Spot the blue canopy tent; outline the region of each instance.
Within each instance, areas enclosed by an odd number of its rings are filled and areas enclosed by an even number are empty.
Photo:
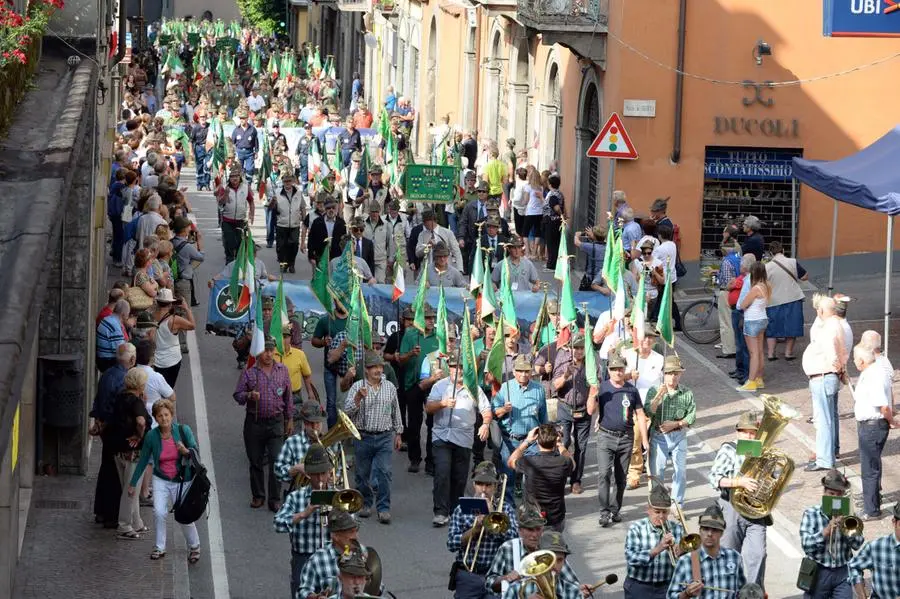
[[[834,202],[828,288],[829,294],[833,292],[833,278],[837,224],[838,201],[885,214],[887,218],[887,230],[883,343],[885,356],[888,350],[890,306],[890,286],[892,266],[893,234],[893,217],[900,213],[900,173],[897,168],[897,157],[900,153],[900,126],[897,126],[871,145],[850,156],[834,161],[822,161],[793,158],[793,174],[794,178],[820,192],[833,198]]]

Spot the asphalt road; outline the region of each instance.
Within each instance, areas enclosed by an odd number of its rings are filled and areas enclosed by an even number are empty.
[[[191,353],[187,356],[177,384],[179,417],[194,426],[215,480],[209,519],[200,526],[205,555],[198,567],[182,567],[176,572],[178,596],[199,599],[288,598],[290,547],[288,537],[274,532],[271,511],[249,508],[250,497],[248,467],[242,440],[243,409],[234,402],[232,394],[239,375],[230,338],[205,335],[207,288],[201,283],[225,266],[212,193],[189,191],[189,197],[205,239],[206,260],[199,270],[197,296],[202,305],[196,309],[197,333],[189,338]],[[400,599],[452,597],[446,586],[452,556],[446,549],[446,528],[437,530],[431,527],[431,479],[423,474],[407,474],[405,454],[396,452],[393,462],[392,525],[381,525],[373,519],[364,520],[359,534],[363,543],[375,547],[383,560],[384,583]],[[569,559],[583,582],[594,583],[609,573],[618,573],[620,583],[610,589],[600,588],[596,596],[621,597],[621,583],[625,574],[623,550],[628,521],[642,517],[646,500],[646,486],[626,493],[623,523],[604,530],[598,527],[596,509],[596,454],[590,447],[584,495],[568,498],[568,541],[574,552]],[[769,533],[767,588],[770,597],[801,597],[794,584],[801,555],[796,530],[799,514],[793,520],[779,523]],[[696,531],[696,516],[715,499],[715,492],[704,482],[715,451],[704,441],[706,429],[720,430],[726,424],[713,418],[694,428],[690,437],[688,497],[686,503],[689,530]],[[264,214],[260,209],[253,231],[255,239],[263,243],[260,253],[270,272],[277,272],[275,250],[264,247]],[[322,351],[306,346],[318,389],[323,397]],[[301,255],[297,274],[287,277],[308,280],[312,271]],[[181,183],[194,190],[192,171],[184,170]],[[690,372],[685,381],[690,386],[704,374]],[[184,542],[177,533],[174,542]]]

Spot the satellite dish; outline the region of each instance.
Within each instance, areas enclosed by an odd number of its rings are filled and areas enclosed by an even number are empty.
[[[375,35],[371,33],[366,33],[364,37],[365,44],[370,48],[376,49],[378,44],[377,39]]]

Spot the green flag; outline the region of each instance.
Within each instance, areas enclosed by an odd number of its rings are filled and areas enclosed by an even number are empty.
[[[613,257],[613,248],[615,240],[615,229],[611,220],[608,226],[603,264],[601,272],[603,280],[605,280],[608,286],[610,285],[611,261]]]
[[[353,284],[352,298],[350,302],[349,316],[346,327],[347,337],[350,345],[356,348],[371,348],[372,343],[371,334],[371,321],[367,311],[366,303],[363,294],[359,279],[354,275],[355,280]],[[352,356],[354,352],[349,352],[347,356]]]
[[[632,314],[631,318],[638,340],[643,340],[645,336],[647,313],[647,306],[645,286],[645,277],[642,271],[638,285],[638,289],[633,301]]]
[[[260,201],[265,195],[266,187],[273,173],[273,165],[270,145],[269,140],[269,135],[267,129],[263,129],[260,136],[261,140],[260,144],[261,162],[258,179],[258,190]]]
[[[468,307],[464,302],[462,330],[460,347],[463,384],[468,391],[476,406],[477,405],[479,394],[477,358],[474,349],[474,344],[471,336],[468,332],[471,324]]]
[[[482,280],[480,301],[481,305],[480,313],[482,320],[490,322],[494,315],[497,309],[498,303],[491,278],[490,273],[490,269],[484,267]]]
[[[607,237],[606,249],[602,274],[608,288],[615,293],[617,293],[624,263],[621,236],[616,234],[614,227],[610,227]]]
[[[427,287],[427,275],[429,263],[427,255],[420,276],[417,290],[413,305],[414,313],[414,325],[420,332],[425,333],[425,302]]]
[[[585,364],[585,373],[588,384],[595,387],[599,384],[595,349],[591,338],[592,332],[589,313],[585,310]]]
[[[501,382],[503,379],[503,368],[506,354],[504,341],[505,337],[505,325],[502,313],[497,326],[493,343],[490,347],[486,361],[486,372],[490,372],[496,381]]]
[[[508,323],[510,327],[518,331],[518,323],[513,292],[511,286],[511,276],[509,268],[509,259],[507,258],[501,262],[500,285],[500,298],[503,316]]]
[[[283,340],[283,334],[287,313],[283,285],[283,276],[282,274],[277,289],[276,296],[273,308],[273,313],[269,328],[268,334],[274,338],[279,353],[283,355],[285,350]]]
[[[379,118],[378,127],[378,133],[385,142],[385,144],[390,136],[390,117],[386,109],[387,108],[382,108]]]
[[[250,59],[250,66],[254,75],[257,75],[262,72],[262,61],[258,49],[255,45],[251,50]]]
[[[279,74],[280,66],[279,67],[280,61],[279,55],[277,51],[273,51],[269,58],[268,66],[267,71],[272,78],[278,78]]]
[[[343,169],[342,155],[340,147],[336,146],[333,158],[331,162],[332,169],[335,173],[338,180],[342,179],[341,175],[340,175]]]
[[[577,312],[571,283],[570,268],[568,264],[564,270],[564,276],[561,285],[560,310],[560,326],[567,328],[577,321]]]
[[[548,309],[547,306],[548,298],[546,290],[539,308],[537,316],[534,322],[534,327],[532,332],[530,341],[534,352],[537,352],[541,347],[547,343],[542,338],[542,333],[545,326],[550,322]]]
[[[569,255],[567,241],[566,221],[563,219],[560,224],[561,234],[557,262],[555,268],[554,278],[558,280],[562,281],[564,276],[564,270],[568,267],[569,261]]]
[[[328,288],[330,295],[347,310],[351,302],[354,282],[352,244],[346,243],[339,260],[331,271],[328,280]],[[328,256],[323,255],[320,259],[328,262]]]
[[[438,351],[446,355],[448,352],[448,339],[449,333],[448,329],[449,325],[447,317],[447,313],[445,297],[443,285],[441,285],[439,291],[438,307],[437,308],[435,333],[438,341]]]
[[[332,311],[332,300],[328,290],[329,275],[328,270],[328,258],[330,255],[330,248],[332,241],[329,237],[326,241],[325,247],[315,269],[310,285],[312,291],[315,296],[329,315]]]
[[[368,150],[368,144],[364,144],[359,165],[356,176],[354,180],[355,184],[360,187],[365,187],[368,179],[368,172],[370,168],[370,158]],[[387,206],[382,207],[384,212],[387,212]]]
[[[669,276],[668,269],[666,269],[666,276],[664,289],[660,301],[660,307],[657,319],[656,327],[661,337],[670,347],[674,347],[674,333],[672,319],[672,291],[671,280]]]

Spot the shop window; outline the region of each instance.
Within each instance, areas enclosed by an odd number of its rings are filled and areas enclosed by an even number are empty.
[[[777,240],[783,244],[786,256],[794,256],[793,240],[792,171],[792,158],[802,156],[802,149],[786,149],[739,147],[706,147],[701,226],[701,260],[712,260],[721,244],[721,235],[725,226],[732,222],[741,223],[746,216],[755,215],[764,223],[761,232],[767,242]],[[799,214],[799,187],[795,214]]]

